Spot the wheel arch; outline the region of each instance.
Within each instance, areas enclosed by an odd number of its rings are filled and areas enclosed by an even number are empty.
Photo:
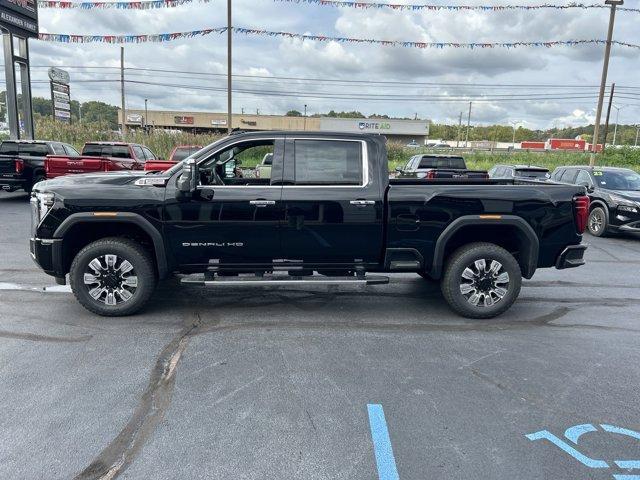
[[[430,274],[431,278],[440,279],[447,258],[454,250],[466,244],[475,242],[484,241],[501,246],[514,255],[520,266],[524,278],[531,278],[537,269],[539,250],[539,240],[532,227],[523,218],[512,215],[499,215],[470,215],[461,217],[452,222],[442,233],[436,242]]]
[[[73,214],[66,218],[54,233],[54,238],[63,240],[59,260],[61,270],[67,274],[74,256],[86,245],[101,238],[116,236],[131,238],[139,241],[149,249],[153,255],[159,279],[165,278],[168,274],[168,265],[165,247],[163,238],[159,231],[146,219],[139,214],[128,212],[105,212],[84,212]]]

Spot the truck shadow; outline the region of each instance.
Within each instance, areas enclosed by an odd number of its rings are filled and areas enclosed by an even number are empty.
[[[0,191],[0,203],[4,203],[8,204],[15,203],[28,203],[30,198],[29,194],[24,192],[20,192],[8,193]]]

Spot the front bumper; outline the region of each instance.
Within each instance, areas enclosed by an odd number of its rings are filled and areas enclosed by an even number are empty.
[[[584,258],[584,253],[588,245],[580,244],[578,245],[573,245],[566,247],[563,251],[558,257],[555,265],[557,269],[562,269],[573,268],[581,266],[585,264]]]
[[[62,239],[50,239],[30,238],[30,253],[35,263],[49,275],[59,278],[65,278],[62,256]]]

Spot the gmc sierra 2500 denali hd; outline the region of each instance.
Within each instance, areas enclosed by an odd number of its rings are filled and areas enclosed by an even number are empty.
[[[555,184],[515,184],[485,180],[389,180],[385,137],[370,135],[293,132],[262,132],[232,135],[214,143],[163,173],[119,172],[62,177],[37,184],[31,197],[33,218],[31,253],[43,270],[64,284],[67,273],[74,295],[85,308],[100,315],[115,316],[135,313],[148,301],[157,282],[172,273],[184,274],[181,282],[206,286],[299,284],[303,282],[367,284],[388,283],[388,277],[369,275],[384,272],[412,272],[440,281],[444,298],[455,311],[470,318],[489,318],[506,311],[519,295],[522,277],[530,278],[538,268],[567,268],[582,265],[585,246],[580,244],[588,213],[588,199],[584,187]],[[237,163],[264,155],[266,150],[273,153],[271,178],[237,178]]]

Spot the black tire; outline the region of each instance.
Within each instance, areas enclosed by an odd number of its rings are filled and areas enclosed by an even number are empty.
[[[44,174],[37,174],[32,178],[32,182],[30,184],[26,185],[25,190],[30,195],[34,185],[41,181],[47,180],[46,179]]]
[[[449,305],[454,311],[467,318],[483,319],[492,318],[505,312],[514,303],[518,296],[521,288],[522,276],[520,266],[514,257],[506,249],[491,243],[478,242],[466,245],[453,252],[448,258],[443,278],[441,282],[441,289],[445,299]],[[494,272],[494,261],[501,267]],[[484,260],[484,269],[481,263],[475,262]]]
[[[603,237],[607,235],[608,223],[608,219],[607,212],[603,208],[598,206],[592,209],[589,215],[587,224],[587,228],[590,234],[597,237]]]
[[[143,308],[153,294],[157,281],[153,261],[150,254],[138,243],[132,240],[120,238],[104,238],[87,245],[77,254],[72,263],[69,275],[71,288],[78,302],[88,310],[102,316],[125,316],[134,314]],[[96,294],[98,289],[102,293],[96,298],[89,292]],[[114,256],[113,265],[109,267],[109,262]],[[118,273],[129,268],[133,267],[123,273]],[[130,277],[135,277],[135,287],[133,286],[134,280]],[[98,264],[92,263],[97,260]]]

